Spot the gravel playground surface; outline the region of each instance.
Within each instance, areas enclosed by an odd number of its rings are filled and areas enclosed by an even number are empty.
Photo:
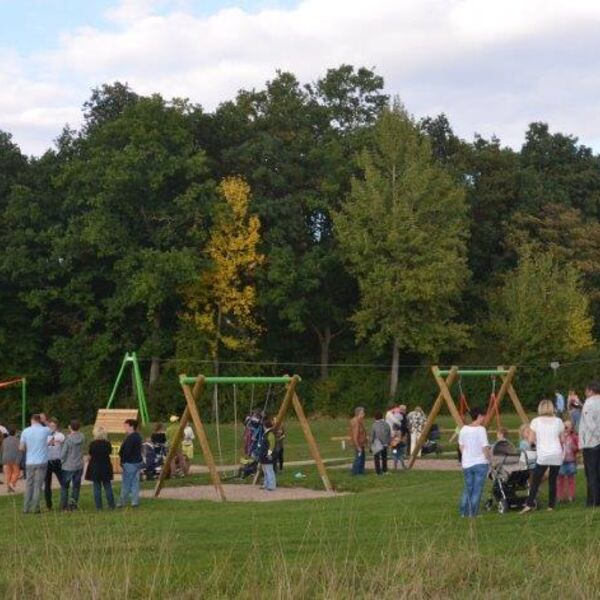
[[[277,500],[311,499],[335,496],[326,492],[301,488],[279,488],[273,492],[267,492],[256,486],[223,484],[229,500],[237,502],[263,502]],[[216,500],[216,493],[212,486],[191,486],[193,487],[163,488],[159,497],[185,499],[201,499]],[[444,459],[420,459],[415,462],[413,470],[434,471],[460,471],[460,466],[456,460]],[[192,473],[196,474],[209,472],[205,467],[193,465]],[[328,468],[347,469],[351,468],[351,463],[334,465],[329,463]],[[313,464],[313,461],[299,461],[287,463],[288,466],[297,466]],[[17,494],[24,493],[24,480],[19,480],[17,484]],[[0,484],[0,496],[10,495],[5,485]],[[152,497],[150,490],[141,494],[146,497]],[[219,470],[231,470],[236,467],[220,467]],[[372,467],[372,461],[367,459],[367,468]],[[55,490],[59,487],[57,482],[53,480],[53,486]],[[120,477],[116,476],[114,481],[118,481]],[[82,480],[82,485],[90,482],[83,481]],[[391,460],[389,466],[391,469]]]
[[[222,484],[228,501],[235,502],[264,502],[331,498],[338,497],[346,494],[335,493],[304,488],[290,488],[280,487],[273,491],[267,491],[258,486],[238,484]],[[162,489],[159,498],[187,500],[207,500],[218,501],[217,492],[211,484],[201,486],[167,487]],[[153,497],[153,492],[148,490],[141,493],[143,497]]]

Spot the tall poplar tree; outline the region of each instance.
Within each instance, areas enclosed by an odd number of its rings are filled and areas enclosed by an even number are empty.
[[[250,187],[241,177],[229,177],[222,181],[218,189],[221,201],[217,208],[217,212],[205,253],[210,266],[184,291],[187,309],[186,318],[192,322],[207,344],[216,375],[219,371],[221,348],[232,351],[249,351],[254,350],[260,327],[255,315],[256,303],[256,289],[252,278],[256,268],[264,258],[257,250],[260,239],[260,221],[257,215],[249,215]]]
[[[466,260],[467,225],[464,192],[433,159],[430,144],[398,101],[383,113],[375,126],[373,148],[362,152],[358,162],[363,174],[353,180],[349,197],[335,219],[337,234],[350,270],[358,280],[361,304],[352,317],[359,339],[368,338],[377,349],[392,346],[390,396],[396,396],[400,353],[404,351],[435,359],[444,351],[467,342],[467,328],[455,321],[456,307],[469,276]]]

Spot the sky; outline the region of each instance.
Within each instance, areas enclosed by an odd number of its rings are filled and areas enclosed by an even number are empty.
[[[507,145],[519,148],[530,121],[547,121],[552,131],[573,134],[600,153],[600,0],[0,0],[0,129],[8,131],[26,154],[39,155],[51,146],[66,123],[75,128],[81,124],[82,106],[92,88],[118,80],[129,83],[140,94],[158,92],[167,98],[184,96],[210,110],[243,88],[260,87],[280,69],[292,71],[303,81],[312,81],[342,63],[371,67],[385,78],[387,93],[398,95],[415,118],[446,112],[456,133],[470,140],[475,133],[488,137],[496,135]]]

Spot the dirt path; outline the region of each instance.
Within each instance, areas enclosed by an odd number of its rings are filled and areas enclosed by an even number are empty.
[[[296,500],[316,499],[340,497],[347,494],[315,490],[304,488],[278,488],[271,492],[264,490],[259,486],[236,484],[224,484],[223,487],[228,501],[235,502],[266,502]],[[188,500],[204,500],[219,501],[214,486],[209,486],[166,487],[161,491],[160,498]],[[153,497],[153,491],[147,490],[141,493],[143,497]]]

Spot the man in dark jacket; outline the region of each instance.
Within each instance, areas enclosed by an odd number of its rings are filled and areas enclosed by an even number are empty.
[[[142,447],[143,441],[141,436],[137,430],[138,426],[138,422],[133,419],[127,419],[124,423],[126,436],[119,450],[120,461],[122,468],[122,480],[120,500],[118,507],[124,506],[127,502],[130,495],[131,497],[131,506],[136,508],[139,504],[139,475],[143,465],[142,458]]]

